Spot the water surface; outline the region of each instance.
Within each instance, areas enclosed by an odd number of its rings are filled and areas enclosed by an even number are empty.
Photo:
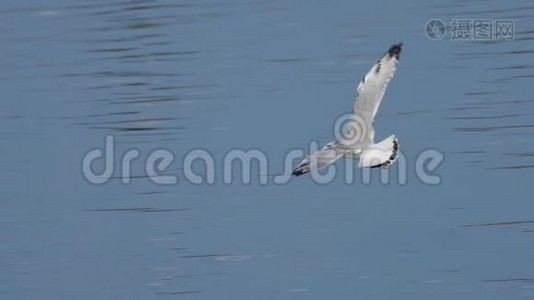
[[[6,0],[0,5],[1,31],[0,87],[4,94],[0,111],[1,159],[0,294],[2,299],[105,299],[128,298],[255,299],[451,299],[530,299],[534,293],[532,170],[534,166],[533,75],[534,6],[528,1],[416,2],[375,1],[371,3],[307,1],[31,1]],[[332,138],[332,120],[351,109],[354,85],[390,44],[402,41],[405,45],[398,71],[391,83],[376,122],[377,138],[396,133],[409,166],[406,184],[380,182],[344,184],[343,175],[324,186],[303,177],[285,184],[223,184],[222,159],[230,149],[260,149],[268,155],[272,173],[282,171],[284,153],[293,148],[306,148],[310,141],[327,142]],[[178,184],[163,186],[150,182],[142,163],[153,149],[170,149],[178,158],[167,173],[181,175],[180,160],[192,149],[207,149],[216,159],[218,171],[214,185],[193,185],[180,176]],[[515,39],[488,42],[432,40],[425,36],[424,25],[434,17],[449,23],[453,19],[514,19]],[[103,146],[105,135],[114,134],[119,154],[136,147],[142,156],[133,163],[131,184],[123,185],[118,161],[112,179],[104,185],[92,185],[82,177],[81,164],[85,152]],[[442,177],[439,185],[426,185],[416,177],[414,163],[418,154],[427,149],[437,149],[446,156],[436,173]]]

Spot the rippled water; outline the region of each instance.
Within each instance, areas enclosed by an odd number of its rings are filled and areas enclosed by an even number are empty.
[[[353,1],[142,1],[8,1],[0,4],[1,39],[0,82],[3,98],[0,113],[1,156],[0,257],[0,299],[190,298],[195,299],[435,299],[531,299],[534,295],[534,204],[531,197],[534,162],[534,63],[534,5],[528,1],[414,2],[376,1],[364,4]],[[405,51],[377,118],[377,137],[396,133],[409,166],[407,184],[371,182],[346,185],[340,175],[330,184],[320,185],[305,177],[285,184],[222,184],[220,168],[213,185],[193,185],[180,176],[177,185],[156,185],[150,181],[142,165],[151,149],[170,149],[178,159],[167,172],[181,175],[179,162],[192,148],[209,150],[220,166],[225,153],[232,149],[260,149],[269,155],[271,173],[282,172],[283,156],[289,149],[304,148],[311,141],[329,142],[334,118],[350,110],[354,85],[389,44],[403,41]],[[431,40],[425,36],[425,23],[435,17],[449,24],[452,19],[512,19],[516,23],[514,40],[472,41]],[[116,162],[112,179],[104,185],[92,185],[82,177],[82,157],[91,149],[103,147],[106,134],[114,134],[117,154],[136,147],[142,156],[133,163],[131,184],[121,184],[120,163]],[[439,185],[426,185],[415,176],[414,160],[424,149],[438,149],[446,159],[435,172],[442,177]]]

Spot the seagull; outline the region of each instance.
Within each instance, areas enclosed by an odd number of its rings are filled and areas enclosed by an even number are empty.
[[[359,161],[357,166],[367,168],[385,168],[392,164],[397,158],[399,149],[398,139],[393,134],[378,143],[374,143],[374,136],[373,121],[385,92],[388,84],[395,72],[401,54],[402,42],[391,46],[388,50],[372,67],[357,86],[352,112],[349,123],[341,138],[327,144],[320,150],[307,157],[297,165],[292,174],[298,176],[308,173],[313,170],[319,170],[329,166],[342,157]]]

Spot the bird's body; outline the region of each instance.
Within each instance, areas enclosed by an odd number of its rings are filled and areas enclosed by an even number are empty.
[[[386,167],[393,163],[397,157],[399,145],[397,138],[393,135],[377,143],[373,142],[375,134],[373,126],[374,119],[388,84],[395,72],[401,51],[402,43],[391,46],[387,52],[373,66],[369,72],[363,77],[356,90],[352,114],[350,116],[347,130],[336,141],[328,143],[325,147],[304,159],[293,171],[293,175],[299,176],[315,169],[322,169],[332,164],[341,157],[359,160],[359,167]]]

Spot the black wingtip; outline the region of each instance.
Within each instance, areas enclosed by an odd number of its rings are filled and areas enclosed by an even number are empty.
[[[391,46],[387,52],[391,57],[396,57],[394,58],[399,59],[401,51],[402,51],[402,43],[398,43]]]
[[[299,169],[295,169],[292,173],[292,175],[296,176],[297,177],[304,174],[304,173],[303,171]]]

